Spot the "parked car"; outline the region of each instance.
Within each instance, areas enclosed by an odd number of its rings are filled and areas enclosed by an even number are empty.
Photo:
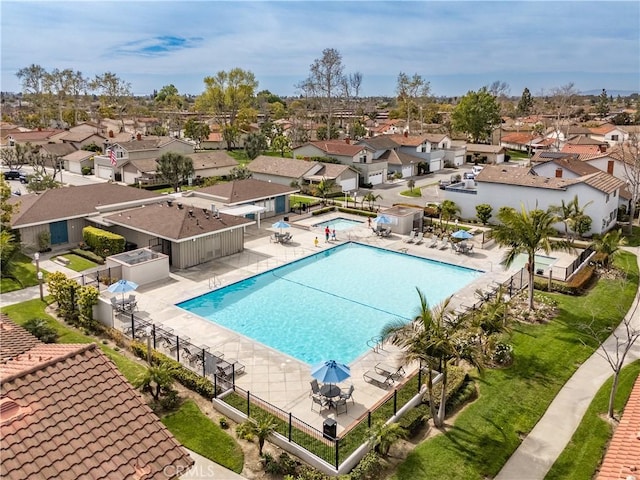
[[[471,179],[471,180],[475,179],[475,175],[472,170],[468,172],[465,172],[463,175],[463,179],[468,180],[466,179]]]
[[[16,170],[9,170],[3,172],[4,178],[6,180],[18,180],[22,174],[20,171]]]
[[[444,180],[444,179],[439,181],[439,188],[444,190],[447,186],[451,185],[452,182],[449,180]]]
[[[476,176],[482,171],[484,167],[481,165],[474,165],[472,169],[474,176]]]

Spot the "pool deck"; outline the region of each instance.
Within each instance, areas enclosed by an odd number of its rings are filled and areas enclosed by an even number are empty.
[[[358,227],[337,233],[337,241],[325,243],[322,229],[303,225],[299,227],[294,226],[287,230],[294,236],[289,244],[272,243],[269,238],[273,231],[267,228],[248,227],[245,234],[245,250],[241,253],[203,264],[192,268],[171,273],[169,280],[141,287],[137,290],[138,308],[155,323],[171,328],[179,335],[189,337],[194,344],[210,347],[210,352],[219,351],[228,359],[238,360],[246,366],[246,373],[236,378],[236,385],[290,413],[322,431],[323,419],[330,416],[338,422],[338,435],[348,428],[371,408],[393,392],[393,388],[386,390],[363,380],[363,374],[380,362],[395,365],[401,365],[401,353],[395,346],[384,344],[383,349],[371,349],[350,364],[352,376],[342,386],[354,385],[354,404],[349,401],[347,414],[335,415],[335,410],[325,410],[321,413],[311,411],[310,388],[310,366],[296,359],[225,328],[207,321],[178,308],[175,304],[347,241],[355,241],[409,254],[485,271],[486,273],[455,294],[452,301],[453,309],[477,302],[476,291],[506,280],[513,272],[505,271],[500,264],[502,251],[496,248],[484,250],[475,245],[472,254],[458,254],[449,249],[441,250],[428,247],[429,240],[419,245],[403,242],[403,237],[393,234],[387,238],[378,237],[367,227]],[[404,367],[408,374],[418,367],[414,365]],[[320,223],[320,217],[314,217],[310,223]],[[316,236],[320,241],[318,247],[313,246]]]

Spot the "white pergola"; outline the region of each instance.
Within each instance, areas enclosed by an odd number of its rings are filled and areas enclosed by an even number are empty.
[[[253,205],[238,205],[240,206],[225,207],[217,209],[222,213],[235,216],[239,216],[244,217],[250,214],[256,214],[257,226],[260,229],[260,213],[265,211],[267,209],[264,207]]]

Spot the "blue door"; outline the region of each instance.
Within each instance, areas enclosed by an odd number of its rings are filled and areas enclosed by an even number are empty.
[[[278,214],[285,213],[285,197],[283,196],[279,196],[275,198],[275,213]]]
[[[51,242],[52,245],[68,243],[68,236],[67,221],[60,221],[58,222],[54,222],[49,225],[50,230]]]

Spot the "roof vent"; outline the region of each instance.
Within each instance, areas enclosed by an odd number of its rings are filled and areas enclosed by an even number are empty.
[[[183,209],[183,207],[182,203],[177,203],[178,210],[179,209]]]
[[[27,413],[28,409],[22,407],[17,403],[13,400],[9,398],[4,398],[0,400],[0,424],[5,425],[24,416]]]
[[[170,207],[174,206],[173,205],[173,199],[168,199],[167,201],[167,205]]]

